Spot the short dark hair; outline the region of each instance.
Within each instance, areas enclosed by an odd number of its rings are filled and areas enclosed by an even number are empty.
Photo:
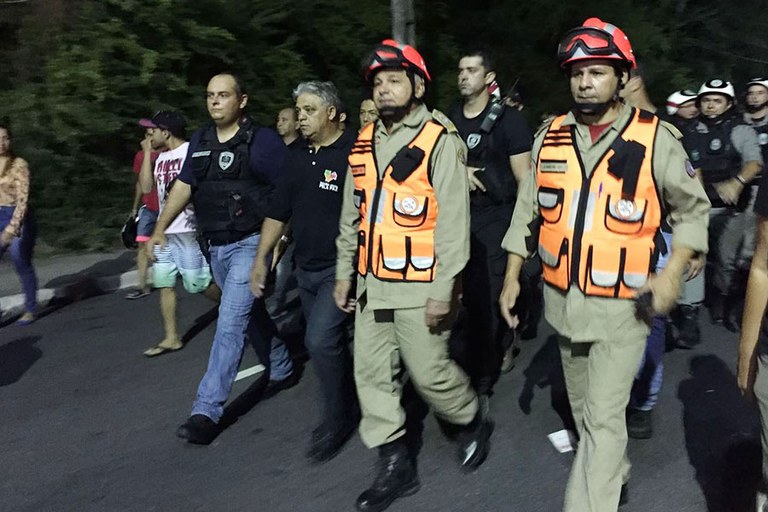
[[[481,60],[481,65],[485,68],[486,73],[490,72],[495,71],[493,62],[491,58],[487,52],[479,49],[475,49],[464,53],[461,58],[468,57],[479,57]]]
[[[229,76],[233,79],[234,83],[235,92],[238,97],[242,96],[247,94],[245,85],[243,81],[239,75],[233,72],[229,71],[223,71],[216,74],[215,76],[220,76],[224,75]]]

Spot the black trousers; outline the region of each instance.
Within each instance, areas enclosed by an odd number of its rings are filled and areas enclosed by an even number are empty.
[[[491,394],[493,387],[498,380],[504,352],[512,333],[501,316],[498,300],[502,289],[507,260],[507,253],[500,245],[509,227],[513,209],[511,204],[471,209],[471,242],[470,259],[463,273],[463,291],[464,321],[459,323],[452,339],[452,355],[470,377],[473,385],[479,394]]]

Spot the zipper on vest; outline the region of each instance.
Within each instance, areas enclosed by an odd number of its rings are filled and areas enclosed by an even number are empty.
[[[586,176],[585,168],[580,151],[577,145],[577,137],[575,125],[571,125],[571,133],[574,149],[574,153],[576,154],[582,176],[582,185],[579,195],[579,199],[573,235],[573,245],[571,249],[571,266],[569,283],[573,283],[579,286],[579,272],[582,246],[582,240],[585,221],[585,213],[589,200],[591,185],[591,179],[594,175],[594,171],[590,177]]]
[[[368,253],[367,264],[367,273],[373,273],[373,267],[372,263],[373,259],[374,234],[374,228],[378,214],[378,209],[384,177],[384,175],[380,176],[376,155],[375,143],[374,142],[376,128],[377,124],[374,124],[370,140],[372,160],[376,177],[376,188],[373,197],[370,213],[368,245],[367,249]],[[387,173],[385,168],[384,173]]]

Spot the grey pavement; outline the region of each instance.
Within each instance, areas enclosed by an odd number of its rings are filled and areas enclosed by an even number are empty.
[[[246,392],[257,377],[237,382],[233,394],[247,410],[208,447],[191,446],[174,437],[175,429],[186,417],[206,363],[213,332],[209,301],[179,292],[180,326],[197,331],[182,351],[148,360],[140,353],[162,337],[157,295],[129,302],[117,294],[95,297],[55,310],[29,327],[10,326],[0,329],[0,398],[2,405],[0,463],[0,511],[214,511],[325,512],[352,511],[355,496],[371,483],[375,452],[365,449],[356,435],[336,458],[322,466],[311,465],[302,455],[316,419],[316,378],[309,363],[299,385],[265,401]],[[710,327],[702,314],[705,340],[693,351],[676,350],[665,355],[665,383],[655,417],[656,434],[651,441],[630,440],[629,450],[633,465],[629,504],[620,511],[749,512],[760,463],[756,413],[739,395],[735,381],[736,336],[718,327]],[[440,435],[433,419],[427,416],[419,467],[423,488],[414,496],[397,501],[390,511],[449,512],[551,512],[560,510],[572,454],[558,454],[545,436],[564,427],[560,414],[563,392],[556,347],[544,326],[538,339],[526,342],[516,368],[501,379],[491,403],[496,422],[491,456],[475,474],[463,475],[457,467],[454,447]],[[253,350],[247,348],[242,367],[255,365]]]

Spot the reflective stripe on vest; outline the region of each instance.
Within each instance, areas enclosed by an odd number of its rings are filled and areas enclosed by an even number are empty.
[[[634,109],[631,119],[601,159],[588,179],[575,146],[575,126],[562,126],[565,116],[555,119],[545,136],[537,162],[537,195],[542,222],[540,230],[538,251],[542,259],[544,281],[566,292],[573,283],[587,295],[630,299],[646,281],[651,271],[656,250],[655,239],[661,223],[661,208],[652,170],[654,140],[658,124],[658,118]]]
[[[355,186],[355,204],[359,209],[361,217],[358,236],[358,272],[364,276],[369,272],[380,280],[397,281],[430,282],[434,279],[436,266],[434,243],[434,230],[437,218],[438,206],[430,178],[430,158],[438,139],[445,129],[442,125],[430,121],[425,124],[419,133],[408,146],[424,150],[424,157],[410,175],[399,183],[391,176],[393,168],[391,162],[380,179],[375,157],[373,139],[376,123],[371,123],[364,127],[353,147],[348,159]]]

